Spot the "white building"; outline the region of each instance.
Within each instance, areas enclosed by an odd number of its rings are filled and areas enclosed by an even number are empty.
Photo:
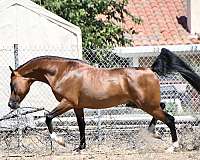
[[[10,72],[8,67],[9,65],[15,68],[14,51],[14,44],[18,44],[18,60],[17,65],[20,65],[31,59],[31,58],[43,55],[53,55],[71,58],[82,58],[82,43],[81,32],[80,28],[68,22],[62,18],[49,11],[29,0],[0,0],[0,74],[1,72],[0,81],[0,117],[9,112],[9,109],[7,105],[10,93],[10,88],[9,84],[10,80]],[[22,106],[46,107],[50,110],[56,106],[56,101],[54,97],[51,92],[50,88],[46,85],[39,83],[35,83],[31,89],[31,91],[25,99]]]

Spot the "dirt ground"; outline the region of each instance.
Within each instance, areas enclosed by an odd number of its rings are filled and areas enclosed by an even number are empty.
[[[60,146],[56,146],[54,152],[49,154],[41,155],[22,155],[24,156],[16,155],[18,156],[12,155],[8,155],[0,156],[0,160],[131,160],[129,159],[138,160],[200,160],[200,148],[199,150],[200,142],[200,134],[193,135],[192,132],[183,133],[184,136],[180,137],[180,148],[176,152],[172,153],[165,153],[166,148],[169,147],[171,140],[168,136],[162,140],[153,138],[145,131],[141,130],[139,135],[133,145],[129,143],[128,145],[119,140],[117,141],[107,141],[99,145],[94,143],[90,145],[85,149],[80,152],[74,152],[72,146],[70,146],[67,148],[60,148]]]
[[[53,155],[44,156],[40,156],[24,157],[26,156],[18,157],[1,157],[1,160],[132,160],[130,159],[135,160],[200,160],[200,152],[195,151],[187,152],[178,152],[169,154],[167,153],[160,153],[162,152],[156,153],[140,153],[130,152],[122,153],[114,151],[110,151],[108,155],[108,153],[89,153],[89,154],[84,152],[82,153],[74,153],[66,154],[61,156],[52,154]]]

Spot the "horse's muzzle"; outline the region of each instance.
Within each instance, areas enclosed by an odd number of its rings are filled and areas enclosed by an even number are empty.
[[[19,108],[19,106],[17,102],[13,101],[9,101],[8,104],[8,105],[11,109],[15,109]]]

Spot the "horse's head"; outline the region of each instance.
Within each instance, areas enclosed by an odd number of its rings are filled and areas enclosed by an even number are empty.
[[[10,67],[9,67],[11,71],[11,76],[10,87],[11,91],[10,98],[8,104],[8,105],[11,109],[15,109],[19,108],[19,106],[20,102],[24,99],[28,92],[29,92],[30,86],[32,84],[32,80],[31,78],[27,78],[22,76],[16,71],[15,71]]]

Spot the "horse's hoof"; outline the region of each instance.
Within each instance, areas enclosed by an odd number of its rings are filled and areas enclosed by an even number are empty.
[[[63,146],[64,148],[65,146],[65,142],[63,137],[57,137],[56,141],[58,144]]]
[[[79,147],[75,148],[73,151],[79,152],[84,149],[86,148],[86,143],[82,143],[84,144],[80,144]]]
[[[160,139],[162,139],[161,136],[156,133],[154,133],[152,134],[153,138]]]
[[[76,148],[72,151],[79,152],[82,150],[78,147]]]
[[[170,146],[166,151],[165,149],[165,153],[173,153],[175,149],[173,146]]]
[[[54,131],[52,134],[50,134],[51,139],[58,143],[59,144],[65,147],[65,142],[63,137],[59,136],[58,137]]]
[[[177,151],[178,147],[179,149],[179,143],[177,142],[179,141],[175,142],[171,145],[173,146],[171,146],[166,150],[164,151],[167,153],[172,153],[176,151]]]

